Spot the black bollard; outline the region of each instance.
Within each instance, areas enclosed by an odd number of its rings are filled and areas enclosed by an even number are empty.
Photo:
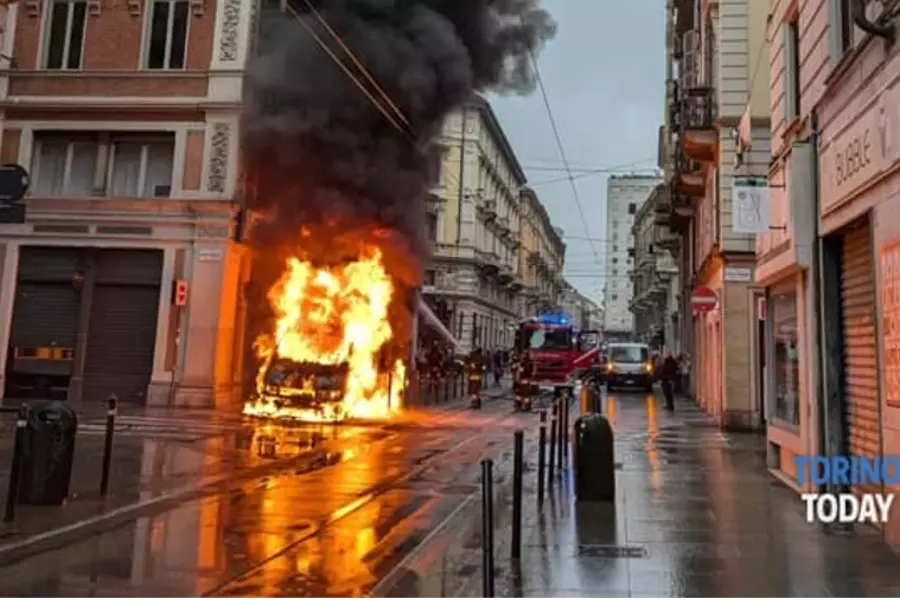
[[[547,425],[546,427],[547,416],[545,410],[541,410],[539,417],[540,420],[539,431],[538,464],[537,489],[538,501],[539,505],[543,503],[545,486],[545,482],[544,478],[546,458],[546,436]]]
[[[558,420],[559,405],[555,397],[552,404],[550,428],[549,455],[548,459],[547,482],[547,488],[553,490],[555,471],[555,454],[557,446]]]
[[[522,508],[523,482],[524,436],[523,431],[519,430],[514,432],[513,495],[513,513],[512,536],[512,558],[517,561],[521,556]]]
[[[493,519],[492,474],[493,460],[485,458],[481,461],[482,469],[482,541],[483,563],[482,567],[483,573],[483,598],[489,598],[494,597],[494,582],[493,575],[494,567]]]
[[[108,492],[109,481],[113,444],[114,430],[117,413],[117,396],[111,395],[107,401],[107,409],[106,426],[102,464],[100,491],[101,496],[106,496]]]
[[[569,410],[569,404],[570,398],[567,392],[564,392],[561,398],[562,403],[561,410],[560,439],[560,468],[567,462],[568,456],[568,432]]]
[[[615,503],[614,433],[609,422],[604,416],[595,413],[580,417],[574,424],[573,456],[576,497],[578,501],[606,502]]]
[[[564,418],[566,399],[563,391],[557,398],[558,409],[557,428],[557,449],[556,453],[558,471],[562,473],[563,467],[563,460],[565,433],[564,425],[565,417]]]
[[[7,495],[4,517],[4,522],[12,522],[15,518],[16,505],[19,495],[19,488],[21,477],[22,454],[24,450],[27,422],[29,418],[29,409],[27,405],[23,404],[18,412],[15,433]]]

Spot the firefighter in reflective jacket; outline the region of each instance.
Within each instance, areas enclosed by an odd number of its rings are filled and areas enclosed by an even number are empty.
[[[532,383],[532,380],[535,374],[534,369],[534,363],[527,352],[521,356],[515,375],[514,384],[514,389],[516,400],[516,410],[531,411],[533,397],[536,392]]]
[[[472,408],[480,408],[482,403],[480,394],[483,380],[487,366],[487,362],[481,347],[475,347],[470,353],[467,358],[468,382],[468,392]]]

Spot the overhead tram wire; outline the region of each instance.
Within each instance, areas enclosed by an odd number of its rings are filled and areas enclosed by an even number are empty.
[[[549,99],[543,79],[541,76],[537,60],[533,52],[529,50],[529,56],[533,67],[535,71],[535,75],[542,97],[543,101],[556,142],[561,159],[567,172],[575,203],[587,235],[591,236],[578,191],[565,151]],[[596,251],[592,242],[589,242],[592,251],[594,251],[596,259],[599,263],[599,256],[596,255]]]
[[[289,13],[307,32],[319,46],[344,73],[366,97],[388,122],[412,144],[416,146],[416,141],[411,131],[404,127],[390,111],[376,99],[372,92],[360,81],[352,71],[337,55],[332,49],[313,29],[297,11],[290,6],[285,6],[285,11]]]
[[[315,7],[312,3],[312,0],[303,0],[308,9],[316,18],[323,27],[332,37],[379,95],[395,115],[403,124],[411,134],[413,134],[409,120],[362,62],[356,55],[347,45],[340,36]]]
[[[357,87],[390,124],[414,146],[418,146],[416,134],[408,119],[389,95],[357,56],[347,45],[319,11],[311,4],[310,0],[304,0],[311,12],[322,26],[338,44],[356,68],[369,83],[388,106],[384,106],[375,96],[356,76],[348,66],[338,56],[329,45],[324,42],[298,12],[290,6],[285,6],[285,10],[301,25],[320,47]],[[444,173],[459,184],[458,179],[451,172]]]

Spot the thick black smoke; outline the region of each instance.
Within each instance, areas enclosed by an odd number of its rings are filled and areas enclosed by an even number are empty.
[[[271,217],[253,236],[258,245],[281,244],[295,237],[302,225],[317,229],[329,222],[342,231],[382,226],[400,235],[408,249],[423,257],[423,200],[430,184],[432,143],[446,116],[480,90],[526,93],[535,88],[531,57],[555,32],[555,23],[537,0],[315,0],[312,4],[384,89],[408,121],[408,135],[398,132],[318,44],[307,28],[327,44],[352,69],[352,63],[315,15],[302,9],[304,0],[291,0],[297,12],[263,14],[256,51],[248,67],[242,128],[242,148],[251,181],[248,206]],[[366,79],[353,69],[361,83],[371,89]]]

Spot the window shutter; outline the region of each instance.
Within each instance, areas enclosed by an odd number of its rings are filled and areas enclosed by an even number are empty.
[[[842,56],[842,30],[843,26],[842,9],[842,0],[827,0],[828,20],[828,25],[827,38],[829,58],[834,62],[838,61]]]
[[[794,43],[794,39],[792,33],[792,28],[790,23],[783,23],[781,27],[782,31],[784,63],[783,77],[784,93],[784,115],[785,121],[790,121],[798,116],[794,110],[796,105],[795,101],[796,95],[800,91],[796,89],[795,80],[795,71],[798,67],[797,49]]]

